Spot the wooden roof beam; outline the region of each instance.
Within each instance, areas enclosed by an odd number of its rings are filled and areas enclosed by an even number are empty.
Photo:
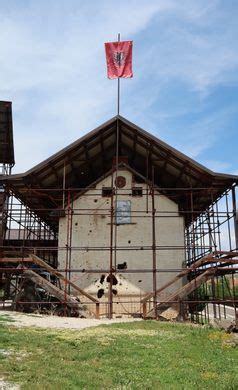
[[[210,181],[210,175],[207,173],[203,172],[200,170],[191,165],[190,166],[190,174],[194,179],[198,181],[198,180],[202,181],[204,180],[203,178],[205,178],[206,181]],[[160,145],[161,150],[166,153],[170,155],[177,163],[176,162],[172,162],[170,158],[169,164],[173,165],[176,169],[179,169],[181,165],[181,162],[183,165],[184,161],[184,160],[176,155],[172,153],[172,151]],[[123,131],[125,136],[132,139],[131,132],[129,128],[123,127]],[[138,136],[137,142],[141,147],[146,148],[146,143],[141,142]],[[140,138],[144,140],[145,142],[149,142],[147,138],[143,137],[143,134],[139,134]],[[153,153],[158,155],[159,153],[155,151],[155,147]],[[201,179],[201,176],[204,177]],[[194,171],[194,173],[191,172]]]

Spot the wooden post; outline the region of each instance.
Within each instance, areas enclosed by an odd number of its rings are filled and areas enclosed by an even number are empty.
[[[98,303],[100,302],[96,303],[96,319],[100,319],[100,303]]]
[[[147,310],[147,302],[143,302],[142,309],[143,307],[143,318],[145,319],[146,318]]]

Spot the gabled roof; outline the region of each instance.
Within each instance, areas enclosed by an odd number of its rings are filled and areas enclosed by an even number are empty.
[[[4,101],[0,101],[0,163],[7,164],[13,166],[15,161],[14,160],[14,154],[13,137],[12,114],[12,107],[11,102]]]
[[[127,163],[134,171],[150,180],[154,177],[154,184],[179,204],[180,210],[185,210],[188,206],[188,200],[183,189],[196,188],[197,190],[193,200],[193,207],[195,211],[202,211],[215,199],[234,183],[238,181],[238,176],[217,173],[208,169],[144,130],[120,116],[116,116],[36,166],[24,173],[2,178],[18,195],[23,201],[27,201],[30,207],[40,209],[46,208],[50,209],[63,206],[59,199],[62,195],[63,178],[65,172],[66,188],[72,188],[82,190],[88,187],[112,168],[112,164],[116,154],[116,135],[119,128],[119,156],[125,156]],[[34,188],[30,197],[26,195],[26,188]]]

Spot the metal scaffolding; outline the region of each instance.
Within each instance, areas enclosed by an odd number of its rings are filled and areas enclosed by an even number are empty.
[[[94,316],[98,317],[129,316],[148,318],[165,318],[196,321],[204,324],[215,318],[237,318],[238,292],[237,284],[238,258],[238,240],[236,195],[238,178],[213,173],[168,146],[118,116],[64,150],[21,176],[9,175],[1,179],[1,211],[0,279],[1,303],[2,308],[10,306],[22,311],[37,311],[61,315]],[[149,221],[151,243],[122,244],[118,238],[118,215],[117,202],[119,198],[132,199],[134,195],[145,199],[145,208],[131,210],[131,218],[143,227],[143,222]],[[74,218],[90,218],[95,211],[108,225],[108,239],[97,246],[94,242],[75,245],[73,239]],[[158,240],[157,222],[182,217],[184,222],[184,245],[162,244]],[[132,274],[144,275],[152,280],[150,291],[136,295],[130,294],[119,295],[115,287],[119,278],[129,278]],[[138,267],[124,267],[118,261],[121,253],[132,253],[135,258],[141,252],[146,253],[150,266],[145,266],[138,261]],[[96,296],[82,288],[80,281],[84,275],[93,275],[98,284],[107,282],[107,292],[99,288]],[[77,207],[75,200],[83,196],[94,199],[102,196],[109,201],[103,207]],[[80,260],[86,251],[93,259],[95,255],[102,252],[108,266],[102,267],[95,262],[94,266],[80,266]],[[178,213],[170,210],[156,210],[156,202],[160,202],[160,197],[167,197],[178,205]],[[178,268],[169,267],[169,257],[177,253],[184,253],[184,263]],[[133,186],[125,189],[121,181],[120,170],[129,170],[132,176]],[[59,239],[59,221],[65,220],[66,232],[64,245]],[[103,191],[95,185],[107,177],[111,177],[111,185]],[[168,267],[161,267],[160,257],[164,250],[168,255]],[[181,284],[171,292],[169,288],[177,283]],[[60,267],[59,258],[64,259],[64,267]],[[160,283],[166,273],[165,285]],[[75,257],[79,259],[77,265],[72,261]],[[37,294],[32,290],[38,285]]]
[[[155,198],[175,189],[155,189],[151,181],[147,195],[152,206],[147,210],[133,210],[131,214],[134,220],[151,219],[151,245],[121,245],[117,238],[116,225],[115,190],[111,191],[109,207],[100,210],[100,215],[110,223],[110,235],[107,245],[76,246],[72,245],[72,222],[75,216],[91,216],[96,209],[81,209],[74,206],[74,200],[80,189],[64,189],[52,190],[64,199],[65,207],[50,210],[58,219],[63,215],[67,222],[66,246],[59,246],[57,232],[50,228],[38,215],[39,209],[32,210],[18,199],[12,190],[5,189],[7,204],[3,214],[4,235],[1,250],[1,286],[4,291],[0,304],[6,307],[10,299],[14,302],[13,307],[27,311],[27,306],[43,312],[54,312],[57,305],[50,296],[49,301],[17,301],[24,279],[29,279],[29,269],[41,274],[43,270],[56,277],[50,281],[64,291],[61,301],[65,310],[61,309],[60,313],[73,314],[68,309],[68,302],[77,282],[77,277],[71,275],[94,274],[96,278],[104,274],[108,279],[108,288],[107,301],[81,291],[77,291],[82,304],[87,305],[88,310],[98,317],[105,316],[111,318],[115,315],[130,315],[156,318],[162,314],[160,309],[163,304],[167,307],[177,308],[180,318],[206,322],[213,318],[227,318],[228,312],[234,311],[234,316],[236,315],[238,299],[237,294],[237,233],[235,196],[236,186],[233,186],[217,199],[211,203],[207,210],[195,213],[192,207],[194,194],[206,189],[183,189],[183,194],[191,200],[191,209],[183,210],[179,215],[190,215],[191,222],[186,226],[184,233],[185,245],[180,247],[172,245],[164,246],[156,244],[156,219],[178,217],[169,210],[159,211],[155,209]],[[119,274],[125,277],[133,273],[152,275],[151,294],[138,297],[119,297],[113,294],[114,278]],[[193,291],[185,290],[185,295],[177,296],[167,305],[167,298],[163,301],[160,295],[163,288],[157,288],[157,282],[164,273],[171,274],[171,283],[179,279],[178,275],[182,274],[184,285],[194,282]],[[151,260],[151,267],[147,268],[138,263],[138,269],[118,269],[116,254],[122,251],[131,252],[136,256],[137,251],[144,251]],[[95,264],[95,268],[72,267],[72,254],[79,258],[85,250],[91,253],[102,251],[108,259],[108,267],[102,269]],[[185,268],[160,268],[159,252],[164,251],[186,251]],[[58,252],[63,252],[65,257],[65,268],[60,269],[57,262]],[[131,197],[131,191],[117,190],[117,196]],[[99,191],[92,188],[87,191],[87,196],[100,196]],[[200,276],[209,271],[211,273],[200,283]],[[25,199],[31,196],[32,188],[26,190]],[[42,219],[49,210],[40,209]],[[58,279],[57,272],[63,276]],[[34,259],[39,258],[40,264]]]

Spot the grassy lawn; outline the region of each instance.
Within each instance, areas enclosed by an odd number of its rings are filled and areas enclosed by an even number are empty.
[[[65,330],[16,329],[7,325],[5,321],[0,322],[0,375],[10,382],[22,384],[22,389],[238,389],[238,349],[226,343],[231,336],[216,330],[179,324],[162,323],[151,321],[106,325],[79,331]]]

